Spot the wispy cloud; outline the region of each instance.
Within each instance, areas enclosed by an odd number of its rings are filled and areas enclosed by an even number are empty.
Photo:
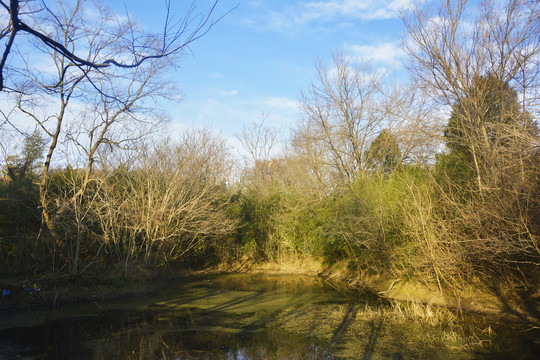
[[[216,96],[199,99],[187,100],[170,108],[172,116],[172,125],[171,136],[191,128],[202,128],[211,129],[219,133],[226,138],[234,154],[241,158],[246,153],[234,135],[241,133],[244,126],[249,126],[254,122],[260,122],[263,117],[265,121],[265,126],[279,130],[284,137],[288,136],[287,131],[295,120],[298,112],[295,100],[288,97],[271,96],[267,97],[257,96],[245,96],[243,91],[241,96],[228,97]]]
[[[261,105],[271,107],[269,108],[288,109],[296,109],[297,105],[296,101],[286,97],[274,97],[270,98],[264,99],[260,101]]]
[[[236,90],[232,90],[228,91],[220,91],[220,94],[226,96],[234,96],[238,95],[239,92]]]
[[[183,102],[170,109],[174,121],[191,124],[190,123],[203,124],[211,128],[215,128],[222,129],[225,134],[231,134],[240,132],[244,124],[249,124],[260,119],[263,113],[267,118],[267,125],[282,128],[286,128],[297,116],[296,100],[288,97],[272,96],[268,97],[251,96],[242,94],[242,96],[227,97],[219,96],[214,96],[202,99],[195,99],[191,100],[189,97]]]
[[[318,1],[298,2],[279,8],[275,5],[271,8],[266,2],[250,2],[250,6],[258,8],[261,15],[259,18],[246,20],[251,25],[265,28],[276,31],[287,31],[292,28],[316,22],[333,22],[337,20],[343,24],[351,20],[374,20],[389,19],[398,17],[400,9],[410,8],[412,0],[381,0],[377,1],[367,0],[323,0]]]
[[[405,54],[397,42],[381,42],[381,43],[370,45],[350,45],[346,46],[346,50],[349,55],[353,57],[369,61],[375,65],[384,66],[394,68],[401,68],[401,61]]]
[[[409,5],[410,0],[394,0],[390,1],[384,0],[379,1],[365,0],[353,0],[337,1],[325,1],[309,2],[305,4],[302,16],[306,19],[334,19],[342,16],[366,20],[373,20],[386,19],[396,17],[399,13],[399,9]]]

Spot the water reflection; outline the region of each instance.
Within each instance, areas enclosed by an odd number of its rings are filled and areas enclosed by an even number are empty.
[[[20,322],[21,318],[6,317],[2,320],[13,323],[0,331],[0,359],[23,358],[66,359],[341,359],[414,359],[423,358],[456,359],[512,358],[535,359],[539,356],[538,333],[520,332],[508,324],[498,323],[482,317],[471,317],[464,324],[448,312],[418,305],[388,304],[372,298],[360,298],[345,295],[327,287],[319,280],[300,277],[243,276],[223,276],[175,285],[154,296],[103,304],[99,307],[89,304],[76,306],[50,314],[37,324]],[[75,316],[76,311],[85,315]]]

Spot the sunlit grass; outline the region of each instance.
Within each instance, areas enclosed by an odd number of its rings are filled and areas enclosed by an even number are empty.
[[[448,309],[430,304],[393,302],[388,304],[377,303],[321,305],[313,304],[283,313],[279,320],[281,325],[289,331],[300,334],[321,336],[327,340],[335,353],[345,357],[350,357],[356,354],[373,352],[390,356],[397,356],[391,352],[397,349],[407,358],[422,358],[428,355],[441,354],[445,357],[468,358],[474,352],[487,350],[491,344],[492,332],[479,330],[466,335],[458,316]]]

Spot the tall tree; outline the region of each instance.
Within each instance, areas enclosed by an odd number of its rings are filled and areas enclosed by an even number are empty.
[[[46,48],[69,61],[71,66],[80,68],[105,69],[111,67],[130,69],[139,67],[145,62],[159,58],[168,58],[181,52],[193,42],[206,34],[219,19],[213,20],[212,15],[217,4],[216,0],[207,12],[199,15],[195,12],[195,2],[192,3],[183,19],[175,19],[170,0],[165,1],[165,12],[163,20],[163,31],[159,34],[150,34],[137,27],[129,15],[123,18],[119,17],[110,20],[119,21],[123,31],[117,35],[115,42],[116,51],[106,53],[99,57],[88,58],[84,50],[75,48],[65,43],[61,37],[57,37],[47,29],[40,26],[42,20],[46,17],[49,23],[53,19],[52,27],[63,28],[66,24],[62,22],[62,14],[86,6],[87,1],[82,0],[66,1],[53,1],[53,6],[44,1],[36,2],[28,0],[0,0],[0,9],[3,13],[0,17],[0,40],[6,38],[5,45],[0,62],[0,91],[11,88],[10,77],[17,73],[19,68],[10,66],[9,58],[13,56],[18,42],[23,42],[33,39],[35,45],[42,48]],[[107,27],[96,28],[96,32],[107,31]]]
[[[24,145],[21,151],[21,154],[17,156],[12,156],[8,161],[6,165],[6,174],[13,180],[21,179],[31,174],[36,167],[38,162],[42,156],[46,145],[45,139],[39,131],[34,131],[32,134],[24,139]]]
[[[540,255],[538,222],[539,197],[538,177],[540,170],[537,127],[534,122],[540,114],[540,2],[523,0],[490,0],[475,2],[464,0],[443,0],[420,4],[404,16],[407,35],[403,45],[410,58],[409,68],[417,85],[431,93],[441,112],[452,112],[444,133],[450,153],[439,156],[439,183],[445,185],[440,193],[444,211],[448,213],[440,224],[447,228],[456,228],[445,240],[452,244],[452,253],[461,252],[474,269],[507,275],[517,269],[518,276],[528,278],[526,266],[538,268]]]
[[[444,131],[447,146],[453,151],[457,151],[472,162],[473,154],[478,154],[483,167],[492,165],[497,154],[497,148],[501,146],[518,146],[514,140],[529,135],[537,135],[537,124],[529,113],[523,111],[516,92],[510,85],[490,73],[486,76],[477,76],[473,81],[467,97],[461,98],[453,105],[451,117]]]
[[[316,64],[316,78],[308,90],[300,96],[300,106],[304,116],[295,133],[295,142],[298,149],[302,149],[306,156],[310,156],[315,153],[320,153],[320,166],[330,169],[337,181],[351,181],[358,173],[366,170],[366,161],[365,156],[369,141],[379,130],[386,117],[381,106],[381,79],[370,67],[367,63],[354,63],[345,54],[336,54],[333,58],[333,67],[329,68],[320,62]]]
[[[51,3],[12,0],[9,5],[0,3],[9,14],[9,24],[3,24],[3,38],[8,38],[0,69],[5,76],[3,89],[22,114],[34,121],[47,138],[46,158],[43,164],[40,186],[40,199],[44,223],[55,241],[54,255],[63,253],[67,242],[81,237],[63,235],[58,224],[66,212],[82,213],[77,207],[82,206],[85,193],[93,180],[93,171],[104,149],[124,149],[132,147],[144,136],[160,125],[164,117],[156,100],[165,97],[171,99],[178,98],[174,86],[165,75],[174,65],[184,49],[207,32],[215,23],[210,19],[217,1],[205,15],[196,15],[192,6],[183,20],[173,20],[168,1],[163,34],[155,34],[144,31],[130,16],[120,16],[99,2],[87,0],[57,0]],[[69,164],[78,169],[76,185],[62,202],[51,201],[50,181],[54,162],[61,145]],[[72,272],[78,272],[77,260],[80,247],[76,244],[70,265]],[[38,55],[42,63],[38,69],[27,61],[17,60]],[[28,34],[27,43],[19,45],[15,53],[13,45],[23,32]]]
[[[466,146],[470,152],[471,163],[477,176],[477,187],[480,193],[490,180],[490,175],[483,176],[484,159],[492,159],[496,153],[490,145],[488,133],[494,131],[487,126],[486,117],[507,117],[513,110],[505,108],[512,103],[513,93],[506,87],[511,87],[516,91],[521,110],[537,116],[540,103],[540,40],[540,5],[539,1],[507,0],[502,2],[491,0],[479,2],[476,9],[466,0],[457,0],[418,5],[403,16],[407,33],[403,46],[410,57],[409,69],[418,86],[432,93],[436,101],[446,109],[454,107],[453,119],[447,129],[447,139],[452,139],[458,128],[456,122],[461,122],[462,142],[454,146]],[[522,139],[523,144],[532,140]],[[501,125],[505,122],[496,121]]]
[[[387,173],[391,171],[397,167],[402,159],[401,152],[397,138],[389,129],[383,129],[379,134],[376,139],[372,142],[366,155],[369,166],[375,169],[380,169]]]

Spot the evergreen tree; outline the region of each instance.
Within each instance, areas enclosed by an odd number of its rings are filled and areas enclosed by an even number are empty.
[[[42,157],[45,147],[46,142],[41,133],[37,130],[29,136],[25,138],[23,148],[20,155],[12,156],[8,161],[6,168],[7,174],[11,180],[19,180],[31,175],[34,171],[38,160]]]
[[[507,83],[492,75],[477,77],[472,81],[472,85],[468,92],[453,107],[451,116],[444,132],[447,146],[452,151],[457,152],[470,161],[475,154],[479,154],[479,158],[487,159],[495,147],[509,145],[512,138],[524,133],[537,134],[537,126],[530,115],[522,110],[516,91]]]
[[[389,173],[398,166],[401,159],[401,151],[396,136],[388,129],[383,129],[370,146],[366,156],[369,167],[373,169],[382,169],[385,173]]]

